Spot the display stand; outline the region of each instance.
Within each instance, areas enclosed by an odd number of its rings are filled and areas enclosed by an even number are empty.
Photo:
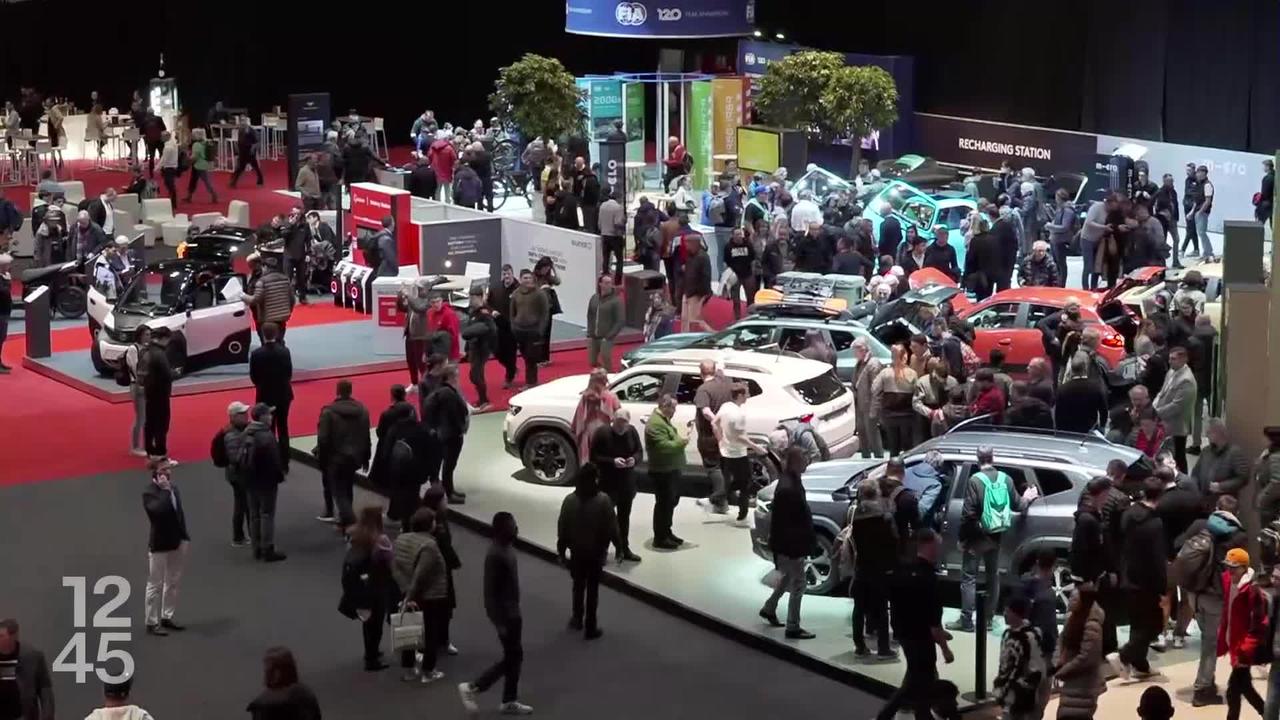
[[[52,354],[51,333],[51,308],[50,287],[41,286],[24,297],[25,353],[28,358],[48,358]]]

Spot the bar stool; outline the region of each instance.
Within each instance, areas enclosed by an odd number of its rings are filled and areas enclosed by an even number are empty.
[[[31,164],[31,184],[37,184],[47,158],[50,167],[54,172],[54,177],[57,178],[57,171],[54,161],[54,155],[51,141],[47,140],[38,140],[33,148],[28,151],[33,160]]]
[[[389,159],[389,149],[384,124],[384,118],[376,116],[373,120],[372,140],[375,153],[385,161]],[[379,150],[379,136],[381,136],[381,150]]]
[[[128,127],[122,132],[121,139],[123,142],[127,143],[130,149],[130,155],[127,162],[132,163],[137,161],[138,153],[138,148],[141,138],[140,130],[135,127]]]

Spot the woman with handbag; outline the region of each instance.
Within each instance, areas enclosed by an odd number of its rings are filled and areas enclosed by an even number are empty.
[[[452,544],[452,537],[447,518],[449,501],[446,493],[440,485],[432,485],[422,496],[422,505],[436,513],[436,522],[433,534],[445,563],[447,583],[447,607],[442,610],[441,619],[442,623],[439,634],[440,646],[448,655],[458,655],[458,649],[450,641],[450,624],[457,605],[455,584],[453,575],[454,571],[461,568],[461,561]]]
[[[343,564],[342,583],[343,592],[338,609],[344,616],[361,621],[364,646],[364,666],[366,671],[375,672],[389,667],[382,659],[381,642],[383,628],[392,594],[391,573],[393,546],[384,531],[381,509],[375,505],[360,509],[356,524],[349,529],[349,547]]]
[[[436,663],[442,614],[447,606],[448,588],[446,564],[433,534],[435,526],[435,513],[424,506],[415,511],[410,522],[411,531],[396,537],[393,547],[392,575],[403,596],[401,612],[392,616],[393,636],[393,648],[402,650],[402,666],[408,670],[401,678],[406,682],[432,683],[444,677],[443,673],[436,669]],[[405,637],[415,618],[420,624],[420,634],[411,639]],[[413,646],[423,653],[420,668],[413,667]]]

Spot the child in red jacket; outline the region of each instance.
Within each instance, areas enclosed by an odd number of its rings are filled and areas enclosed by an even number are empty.
[[[1245,698],[1260,716],[1264,710],[1264,701],[1252,685],[1250,671],[1252,665],[1265,663],[1268,659],[1262,654],[1267,651],[1269,618],[1267,599],[1254,583],[1254,574],[1247,551],[1241,548],[1233,548],[1227,552],[1225,559],[1226,570],[1222,576],[1224,612],[1218,628],[1217,643],[1217,656],[1229,655],[1232,668],[1226,688],[1227,718],[1239,718],[1241,697]]]

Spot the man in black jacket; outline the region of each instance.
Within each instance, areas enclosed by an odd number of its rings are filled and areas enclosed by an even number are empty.
[[[979,231],[973,236],[970,242],[966,256],[963,281],[964,287],[975,294],[977,300],[980,301],[990,296],[1001,285],[1004,268],[1003,251],[998,237],[992,232]]]
[[[959,282],[961,278],[961,270],[958,265],[957,256],[954,248],[950,246],[948,229],[944,226],[938,226],[933,229],[935,237],[934,242],[929,244],[925,251],[923,267],[936,269],[942,272],[953,280]]]
[[[362,403],[352,397],[352,383],[346,378],[336,383],[336,399],[321,410],[318,424],[317,445],[314,451],[319,461],[325,485],[329,488],[338,512],[338,527],[344,529],[355,523],[353,497],[354,481],[357,468],[362,467],[367,470],[371,459],[370,422],[368,411]]]
[[[438,445],[441,455],[440,478],[450,504],[459,505],[465,503],[466,495],[456,490],[454,483],[454,472],[463,447],[465,435],[469,428],[470,411],[458,388],[458,366],[449,362],[439,370],[439,384],[425,399],[422,406],[422,419]]]
[[[492,351],[504,369],[503,389],[508,389],[513,385],[517,371],[517,344],[508,315],[511,307],[511,294],[519,285],[511,265],[505,263],[502,267],[500,280],[489,287],[487,301],[496,330],[495,344]]]
[[[147,634],[166,636],[170,630],[179,631],[185,629],[173,621],[189,539],[184,509],[179,491],[171,481],[170,472],[171,463],[163,458],[150,461],[151,479],[142,496],[143,506],[150,524],[149,551],[149,570],[144,602],[144,614]]]
[[[279,483],[284,481],[285,472],[276,438],[272,432],[272,407],[264,402],[258,402],[253,407],[250,414],[251,420],[244,432],[245,449],[241,457],[234,460],[248,479],[247,488],[247,497],[249,509],[249,533],[255,559],[267,562],[276,562],[286,559],[285,555],[276,551],[274,520]]]
[[[0,716],[17,720],[53,720],[55,711],[55,703],[50,671],[44,654],[32,644],[20,642],[20,626],[16,619],[8,618],[0,621],[0,712],[6,713]]]
[[[880,481],[881,493],[885,499],[887,511],[891,514],[899,541],[899,561],[908,562],[915,557],[915,548],[912,539],[921,526],[920,521],[919,499],[916,493],[904,486],[905,474],[905,466],[900,458],[889,459]]]
[[[174,371],[169,362],[167,351],[171,338],[171,329],[162,326],[154,329],[151,336],[151,342],[143,358],[138,361],[141,368],[137,374],[145,379],[143,385],[145,410],[144,419],[144,447],[151,460],[167,459],[167,438],[170,422],[170,408]]]
[[[871,261],[864,257],[854,249],[851,241],[846,237],[840,237],[837,241],[837,252],[832,262],[831,271],[836,274],[865,276],[872,271]]]
[[[488,396],[484,370],[488,359],[493,353],[499,335],[493,312],[485,303],[484,293],[481,289],[472,291],[469,298],[470,304],[467,316],[462,322],[460,333],[465,345],[466,356],[469,366],[469,379],[477,392],[477,401],[476,412],[484,412],[491,407]]]
[[[1200,493],[1216,502],[1217,498],[1226,495],[1237,496],[1245,486],[1251,474],[1250,462],[1243,449],[1231,442],[1227,426],[1221,418],[1212,418],[1208,421],[1206,434],[1208,441],[1198,461],[1191,471],[1191,476],[1195,481]]]
[[[424,153],[418,157],[412,170],[406,182],[406,188],[412,196],[427,199],[434,199],[438,189],[438,180],[434,169],[430,167],[427,157]]]
[[[1104,428],[1108,418],[1108,409],[1105,391],[1099,382],[1089,377],[1089,359],[1085,353],[1077,352],[1070,362],[1070,379],[1059,387],[1054,408],[1054,414],[1057,429],[1068,432],[1087,433],[1096,428]]]
[[[275,433],[280,453],[283,472],[288,473],[290,440],[288,424],[288,415],[293,396],[291,383],[292,373],[291,353],[286,345],[279,341],[279,326],[268,321],[261,326],[263,345],[250,353],[250,378],[256,390],[255,403],[264,403],[272,407],[272,428]],[[326,516],[331,516],[331,502],[326,502]]]
[[[1167,589],[1167,543],[1163,522],[1156,509],[1164,490],[1159,479],[1150,478],[1145,481],[1141,500],[1126,511],[1121,521],[1121,530],[1125,540],[1122,553],[1123,584],[1128,600],[1130,627],[1129,641],[1118,652],[1107,655],[1107,660],[1116,674],[1127,680],[1131,675],[1139,679],[1150,677],[1153,673],[1147,658],[1149,647],[1160,635],[1163,628],[1163,619],[1160,602]]]
[[[903,238],[903,233],[901,225],[897,217],[888,212],[889,208],[881,208],[882,216],[886,216],[879,228],[880,237],[877,246],[877,256],[887,255],[897,258],[898,250]]]
[[[109,186],[99,197],[88,203],[87,208],[90,220],[101,229],[108,238],[113,238],[119,229],[115,228],[114,221],[114,205],[116,197],[116,189]]]
[[[784,455],[782,476],[776,488],[771,509],[769,549],[773,555],[774,563],[781,577],[758,614],[772,627],[780,627],[776,614],[778,602],[784,593],[789,593],[785,637],[789,639],[811,639],[816,636],[800,626],[801,603],[805,590],[804,568],[805,560],[816,545],[816,535],[810,510],[802,483],[802,475],[808,464],[808,456],[801,448],[794,446],[787,449]]]
[[[1010,288],[1019,250],[1018,232],[1015,225],[1018,221],[1011,212],[1001,216],[992,227],[991,233],[996,240],[996,244],[999,249],[1000,264],[998,273],[994,280],[996,291],[1005,290]]]
[[[307,289],[308,278],[307,265],[307,257],[310,246],[310,230],[303,218],[302,209],[294,206],[290,212],[287,224],[284,229],[283,271],[293,284],[299,303],[308,304]]]
[[[1108,566],[1100,508],[1105,504],[1110,482],[1106,477],[1089,480],[1076,513],[1070,548],[1069,564],[1073,579],[1077,584],[1090,583],[1096,588],[1104,584]]]
[[[1029,388],[1027,383],[1023,381],[1014,381],[1010,386],[1010,406],[1005,415],[1005,424],[1011,427],[1054,429],[1055,425],[1053,410],[1049,405],[1042,400],[1029,394]]]
[[[229,184],[230,188],[235,188],[236,184],[246,167],[251,167],[257,175],[257,185],[261,187],[264,183],[264,176],[259,166],[257,154],[258,137],[257,131],[250,126],[248,118],[242,118],[240,126],[237,130],[237,159],[236,166]]]
[[[618,525],[612,502],[605,493],[600,491],[598,468],[588,462],[579,469],[575,478],[575,488],[563,501],[557,522],[557,554],[561,563],[569,568],[572,579],[573,605],[569,628],[576,631],[582,630],[587,640],[599,638],[602,634],[597,621],[598,594],[601,571],[609,546],[618,542]]]
[[[601,202],[601,188],[596,172],[598,165],[583,169],[580,180],[581,184],[579,198],[583,221],[583,230],[588,233],[599,234],[599,209]]]
[[[917,557],[894,573],[892,588],[892,618],[894,634],[900,642],[907,666],[899,687],[876,716],[876,720],[893,720],[902,706],[908,704],[914,709],[916,720],[924,720],[934,717],[930,709],[934,684],[937,680],[937,655],[940,648],[944,662],[949,664],[955,660],[949,645],[952,636],[942,626],[942,600],[938,586],[937,566],[939,561],[940,539],[932,530],[925,529],[918,532],[916,537]]]
[[[637,431],[631,424],[629,411],[620,407],[614,414],[609,424],[600,426],[593,434],[590,441],[591,460],[599,470],[601,488],[610,498],[614,505],[619,531],[616,543],[616,558],[619,564],[625,561],[638,562],[642,559],[631,550],[629,543],[629,523],[633,500],[637,492],[634,469],[643,456],[641,441]]]

